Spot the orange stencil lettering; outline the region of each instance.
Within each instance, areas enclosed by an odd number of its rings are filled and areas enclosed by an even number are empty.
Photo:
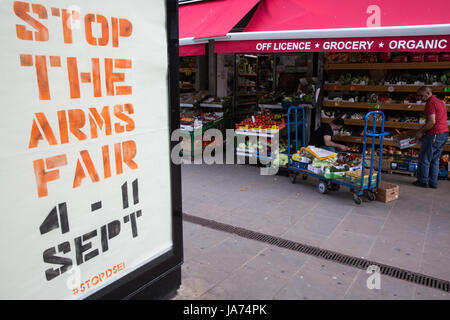
[[[101,180],[100,179],[95,168],[95,167],[87,150],[82,150],[84,151],[80,151],[81,159],[87,170],[90,177],[93,182],[97,182]],[[80,186],[82,181],[86,176],[83,166],[81,165],[80,158],[79,160],[78,158],[76,167],[74,180],[73,184],[73,188],[76,188]]]
[[[68,44],[72,43],[72,20],[78,20],[80,19],[78,11],[70,11],[66,9],[62,9],[62,23],[64,42]],[[59,16],[59,10],[54,12],[53,11],[54,8],[52,8],[53,15],[55,15]]]
[[[131,131],[135,129],[135,125],[134,120],[122,112],[124,112],[124,106],[122,105],[115,105],[114,108],[114,115],[119,119],[125,122],[126,124],[126,130],[127,132]],[[115,132],[117,133],[121,133],[125,131],[125,130],[124,126],[119,123],[115,123]],[[133,114],[134,112],[133,105],[131,104],[125,104],[125,109],[128,114]]]
[[[103,16],[101,15],[87,14],[85,17],[85,33],[86,41],[90,44],[94,46],[97,46],[97,38],[93,36],[92,31],[92,23],[95,22],[101,24],[102,36],[102,37],[98,39],[98,45],[101,46],[105,46],[108,44],[109,40],[109,27],[107,19]]]
[[[35,113],[35,119],[33,119],[30,138],[29,143],[29,149],[37,147],[40,140],[43,140],[44,135],[49,145],[57,145],[58,143],[56,139],[52,129],[44,113]]]
[[[98,137],[97,128],[98,128],[102,129],[104,124],[105,128],[105,135],[111,135],[112,131],[111,126],[111,121],[109,108],[110,107],[106,106],[102,109],[101,115],[101,117],[96,108],[89,108],[90,113],[89,114],[89,118],[91,130],[91,138],[96,138]]]
[[[59,170],[46,171],[44,163],[44,159],[33,160],[33,164],[35,175],[37,185],[38,197],[43,197],[48,195],[47,183],[55,180],[59,179]],[[45,164],[46,162],[48,168],[51,169],[62,166],[67,165],[67,159],[65,154],[56,156],[45,159]]]
[[[38,30],[34,32],[34,40],[43,42],[49,40],[49,35],[48,30],[45,26],[35,19],[28,14],[30,11],[30,4],[25,2],[15,1],[13,7],[16,16],[20,18],[36,30]],[[33,40],[33,32],[27,29],[25,25],[16,24],[16,34],[19,39],[24,40]],[[41,19],[48,19],[47,11],[45,7],[39,4],[32,4],[32,11]]]
[[[117,86],[115,93],[114,82],[125,82],[125,77],[124,73],[113,73],[113,59],[109,58],[105,58],[105,77],[107,93],[108,96],[114,96],[115,94],[120,95],[132,95],[132,86]],[[116,68],[131,68],[131,60],[127,59],[115,59],[115,64]]]
[[[102,97],[101,85],[100,68],[100,63],[98,58],[91,58],[92,66],[92,74],[87,72],[83,72],[79,74],[78,69],[77,58],[73,57],[67,57],[67,66],[69,82],[70,93],[71,99],[75,99],[80,98],[80,76],[83,83],[92,83],[93,89],[94,97]]]
[[[93,83],[94,97],[101,97],[102,94],[101,89],[100,67],[100,62],[98,58],[93,58],[91,59],[92,63],[92,69]]]
[[[121,144],[119,143],[115,143],[114,146],[114,150],[116,166],[116,174],[118,175],[123,173],[122,160],[122,151]]]
[[[83,133],[80,129],[84,127],[85,125],[85,116],[84,112],[80,109],[70,109],[72,110],[68,110],[70,132],[76,137],[80,140],[86,140],[87,138],[86,134]]]
[[[65,144],[69,142],[68,128],[68,124],[67,119],[66,112],[65,110],[61,110],[57,112],[59,125],[60,134],[61,144]]]
[[[70,95],[71,99],[81,98],[80,97],[80,88],[78,71],[77,60],[75,57],[68,57],[67,60],[67,65],[69,84],[70,91]]]
[[[102,146],[103,165],[104,169],[104,177],[105,179],[111,177],[111,168],[109,151],[109,147],[108,145],[104,145],[105,146]]]
[[[36,72],[39,91],[39,96],[40,100],[50,100],[50,92],[48,78],[47,65],[45,56],[35,56]]]
[[[112,39],[113,47],[119,47],[119,34],[120,36],[121,37],[127,37],[131,36],[132,32],[132,25],[130,21],[126,19],[120,19],[113,17],[111,18],[112,32]]]
[[[136,145],[135,141],[131,140],[122,143],[123,153],[123,162],[129,166],[127,167],[129,167],[134,170],[138,168],[138,167],[137,163],[133,161],[133,160],[136,155]]]

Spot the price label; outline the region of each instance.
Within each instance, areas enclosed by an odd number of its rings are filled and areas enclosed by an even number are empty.
[[[389,86],[388,89],[389,92],[394,92],[395,90],[396,89],[392,86]]]
[[[253,115],[251,118],[252,118],[252,122],[255,123],[255,119]]]

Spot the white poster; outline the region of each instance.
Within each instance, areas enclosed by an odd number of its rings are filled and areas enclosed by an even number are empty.
[[[82,299],[172,248],[167,70],[166,15],[164,1],[121,0],[39,0],[23,1],[1,0],[0,25],[1,58],[0,89],[1,96],[0,137],[0,194],[1,233],[0,299]]]

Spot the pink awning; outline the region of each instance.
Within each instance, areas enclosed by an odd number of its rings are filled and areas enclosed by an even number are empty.
[[[429,25],[449,24],[450,1],[446,0],[353,0],[338,1],[334,0],[265,0],[260,3],[252,19],[243,32],[270,31],[299,30],[353,28],[383,27]]]
[[[216,0],[179,6],[179,39],[192,38],[196,39],[220,37],[225,36],[260,0]]]
[[[417,0],[349,0],[342,1],[330,0],[262,0],[244,32],[227,34],[229,39],[221,39],[215,43],[215,52],[259,52],[263,53],[272,52],[354,52],[413,51],[417,52],[432,51],[450,51],[450,0],[430,0],[425,2]]]
[[[205,55],[206,48],[205,50],[205,44],[196,44],[194,45],[188,45],[180,46],[179,49],[179,56],[188,56],[201,55]]]

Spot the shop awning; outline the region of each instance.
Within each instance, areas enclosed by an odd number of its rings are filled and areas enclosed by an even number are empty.
[[[260,1],[258,0],[216,0],[212,1],[207,1],[183,5],[179,5],[179,33],[180,45],[190,44],[194,44],[196,40],[217,38],[226,36],[235,25]]]
[[[352,51],[450,51],[450,19],[448,15],[450,8],[450,0],[430,0],[425,3],[418,0],[348,0],[344,1],[326,0],[262,0],[244,32],[240,33],[229,33],[226,38],[215,43],[215,52],[291,52]],[[372,45],[366,41],[373,41]]]
[[[180,46],[179,49],[179,56],[188,56],[201,55],[205,55],[206,47],[205,49],[205,44],[197,44],[195,45],[188,45]]]

